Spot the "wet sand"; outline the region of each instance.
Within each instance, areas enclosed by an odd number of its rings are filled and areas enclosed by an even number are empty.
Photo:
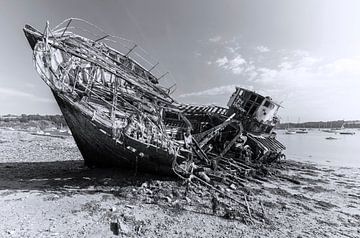
[[[211,195],[206,189],[190,189],[187,193],[184,185],[172,178],[156,177],[145,174],[137,175],[117,169],[89,169],[83,166],[82,158],[72,138],[56,138],[32,135],[26,132],[0,130],[0,204],[2,215],[0,219],[0,237],[356,237],[360,237],[360,168],[333,167],[290,161],[276,165],[274,171],[300,182],[299,184],[271,175],[261,184],[249,182],[246,187],[229,191],[241,198],[245,192],[254,219],[253,223],[245,219],[243,209],[233,204],[229,208],[225,204],[230,203],[225,198],[219,197],[220,204],[214,213]],[[115,236],[111,228],[111,222],[117,222],[120,226],[120,235]]]

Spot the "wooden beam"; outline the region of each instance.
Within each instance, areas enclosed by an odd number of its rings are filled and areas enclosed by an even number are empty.
[[[239,130],[235,137],[233,138],[220,154],[220,156],[224,156],[231,148],[234,145],[238,138],[240,138],[241,135],[243,131],[242,125],[240,122]]]
[[[65,33],[67,29],[72,21],[72,17],[68,22],[64,30],[61,35],[62,38]]]

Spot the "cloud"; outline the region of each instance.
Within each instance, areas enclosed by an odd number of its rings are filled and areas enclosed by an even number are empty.
[[[235,89],[236,85],[228,85],[224,86],[221,86],[212,88],[205,90],[202,91],[189,93],[180,95],[179,97],[182,98],[196,96],[212,96],[229,94],[229,95],[235,91]]]
[[[358,90],[360,87],[360,82],[358,79],[360,76],[360,57],[354,57],[337,59],[328,61],[315,57],[310,54],[302,52],[295,52],[296,57],[282,58],[277,67],[259,67],[254,70],[258,73],[253,82],[260,88],[265,88],[269,90],[278,89],[273,92],[272,96],[280,101],[284,101],[284,106],[289,109],[284,111],[289,115],[294,114],[313,119],[317,117],[329,119],[326,115],[332,115],[332,117],[345,118],[353,117],[354,113],[353,108],[357,107],[357,103],[360,99],[358,95]],[[341,104],[341,108],[336,106]]]
[[[322,59],[309,56],[303,56],[305,57],[301,57],[299,61],[298,59],[297,65],[299,66],[306,67],[310,67],[322,61]]]
[[[215,87],[204,90],[200,92],[194,92],[181,95],[181,97],[188,97],[222,95],[215,100],[226,100],[228,96],[233,90],[233,86],[241,80],[241,85],[252,85],[258,91],[268,92],[276,101],[284,101],[284,106],[287,110],[284,114],[288,116],[314,118],[329,119],[326,114],[331,115],[332,118],[348,118],[348,115],[355,115],[353,108],[357,108],[357,103],[360,99],[357,92],[360,87],[360,56],[355,55],[342,58],[326,58],[326,56],[317,55],[308,51],[300,49],[270,49],[263,45],[244,45],[238,38],[231,41],[222,40],[221,49],[217,48],[211,52],[218,57],[211,61],[211,65],[225,72],[230,72],[230,74],[224,74],[224,82],[232,85]],[[346,105],[339,108],[335,105]],[[207,98],[199,98],[199,100],[207,100]],[[360,116],[359,112],[355,114]]]
[[[258,51],[262,53],[269,52],[270,50],[268,47],[260,45],[261,46],[257,46],[256,48]]]
[[[301,57],[306,57],[310,55],[311,54],[307,51],[299,49],[295,50],[292,51],[292,52],[294,56]],[[287,50],[285,50],[283,51],[287,52]]]
[[[232,71],[232,73],[237,74],[241,74],[245,69],[246,61],[239,53],[237,56],[230,60],[225,56],[225,57],[220,58],[215,61],[219,67],[223,68],[223,69]]]
[[[236,46],[232,47],[234,46],[227,46],[226,48],[231,54],[235,54],[237,51],[241,49],[241,47],[237,45]]]
[[[209,41],[215,43],[215,42],[219,42],[222,38],[222,37],[218,35],[219,36],[215,36],[209,39]]]
[[[349,74],[356,75],[360,75],[360,57],[356,57],[352,58],[346,58],[338,59],[331,63],[327,65],[326,66],[327,70],[333,70],[333,72],[338,74],[343,73],[349,75]]]
[[[292,68],[292,63],[291,62],[283,61],[285,62],[281,62],[278,66],[279,68],[284,70],[288,70]]]
[[[215,62],[219,67],[221,67],[225,65],[229,62],[227,57],[225,55],[225,57],[217,59]]]
[[[238,67],[241,65],[245,64],[246,62],[247,61],[243,58],[241,57],[243,56],[239,55],[237,56],[229,62],[229,67],[230,69]]]
[[[49,99],[40,97],[37,96],[32,94],[11,88],[0,88],[0,98],[3,99],[9,100],[9,98],[14,97],[20,98],[24,98],[24,100],[29,100],[41,102],[51,103],[54,101]]]
[[[286,90],[285,87],[296,88],[301,86],[306,87],[310,85],[310,83],[319,78],[324,78],[331,70],[322,70],[322,68],[325,64],[322,58],[312,56],[309,52],[302,50],[281,50],[277,52],[273,51],[272,54],[265,57],[262,64],[258,62],[251,69],[252,72],[256,72],[258,74],[252,79],[255,81],[262,84],[267,87],[271,87],[274,85],[279,86]]]

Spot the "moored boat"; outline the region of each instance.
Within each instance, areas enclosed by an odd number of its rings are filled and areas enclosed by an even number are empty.
[[[299,128],[301,129],[297,129],[295,132],[295,133],[300,134],[307,134],[308,132],[308,130],[304,128]]]
[[[353,135],[356,133],[353,131],[340,131],[339,134],[344,135]]]

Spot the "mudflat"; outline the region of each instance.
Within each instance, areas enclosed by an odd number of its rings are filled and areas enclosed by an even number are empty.
[[[1,209],[0,224],[0,237],[208,237],[360,237],[360,168],[332,167],[294,161],[290,160],[274,165],[274,171],[280,172],[282,176],[269,176],[261,183],[249,182],[240,188],[226,188],[228,192],[239,199],[245,198],[251,210],[252,220],[245,219],[244,209],[219,195],[216,209],[213,201],[214,193],[203,187],[189,188],[176,178],[162,177],[149,174],[136,174],[116,168],[101,168],[91,169],[84,167],[81,155],[71,137],[62,138],[31,134],[27,132],[0,129],[0,205]],[[114,233],[114,223],[119,234]]]

